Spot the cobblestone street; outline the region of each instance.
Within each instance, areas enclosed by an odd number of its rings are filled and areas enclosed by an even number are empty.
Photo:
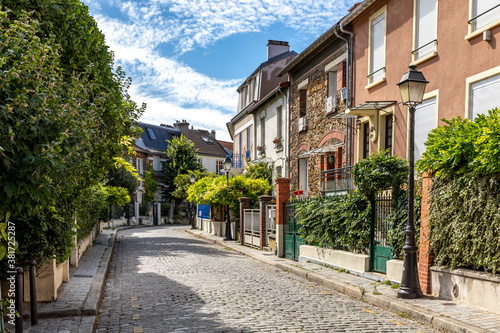
[[[338,293],[229,250],[195,238],[177,226],[159,227],[123,230],[119,232],[101,309],[97,332],[324,332],[436,332],[434,330],[398,315]]]

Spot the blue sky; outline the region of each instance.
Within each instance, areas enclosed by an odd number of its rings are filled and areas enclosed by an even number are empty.
[[[115,63],[122,66],[128,76],[132,77],[133,83],[129,92],[136,103],[147,103],[147,109],[141,120],[153,124],[171,124],[177,120],[185,119],[197,128],[216,130],[218,139],[230,140],[225,124],[235,115],[237,103],[236,89],[267,56],[266,44],[268,39],[288,41],[292,50],[300,52],[347,13],[348,9],[357,1],[351,0],[324,1],[296,0],[137,0],[133,1],[111,0],[82,0],[89,8],[90,13],[96,20],[101,31],[105,34],[107,44],[115,54]]]

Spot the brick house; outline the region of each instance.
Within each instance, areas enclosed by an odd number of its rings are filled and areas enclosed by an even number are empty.
[[[230,134],[234,141],[233,152],[233,168],[239,169],[240,173],[245,168],[248,162],[255,161],[265,161],[271,163],[275,175],[288,173],[286,162],[288,147],[288,83],[287,77],[279,77],[275,75],[295,57],[297,53],[289,50],[288,42],[269,40],[267,46],[267,60],[259,65],[249,77],[242,83],[238,89],[239,96],[238,100],[237,113],[227,125]]]
[[[350,96],[347,83],[348,78],[347,67],[347,44],[348,40],[344,34],[340,32],[337,26],[333,26],[317,39],[280,71],[278,75],[288,74],[290,78],[290,92],[291,96],[290,113],[290,169],[291,187],[298,194],[313,196],[332,193],[338,190],[346,190],[345,186],[337,188],[336,180],[340,178],[336,172],[342,172],[342,168],[350,166],[352,154],[350,145],[353,125],[351,118],[345,118],[344,112]]]

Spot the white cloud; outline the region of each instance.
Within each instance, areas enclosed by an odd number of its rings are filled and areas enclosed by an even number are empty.
[[[335,23],[346,13],[349,6],[343,2],[353,3],[353,0],[338,1],[284,0],[144,0],[140,1],[106,0],[83,0],[89,7],[92,14],[106,37],[106,42],[115,53],[116,63],[121,65],[133,80],[131,95],[137,103],[147,102],[148,106],[142,120],[157,123],[170,123],[184,118],[197,127],[217,130],[219,138],[229,139],[225,125],[234,114],[237,102],[236,89],[243,79],[220,80],[209,77],[182,63],[182,55],[199,47],[207,47],[229,36],[244,33],[261,31],[277,22],[299,31],[301,35],[317,36]],[[160,46],[170,46],[176,51],[175,59],[162,55]],[[121,15],[110,16],[101,9],[113,6]],[[256,66],[261,59],[256,59]]]

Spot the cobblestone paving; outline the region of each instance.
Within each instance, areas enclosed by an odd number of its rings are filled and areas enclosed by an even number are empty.
[[[218,246],[199,240],[175,226],[141,229],[133,229],[120,232],[103,299],[97,332],[308,332],[435,332],[435,330],[402,317],[320,286]]]

